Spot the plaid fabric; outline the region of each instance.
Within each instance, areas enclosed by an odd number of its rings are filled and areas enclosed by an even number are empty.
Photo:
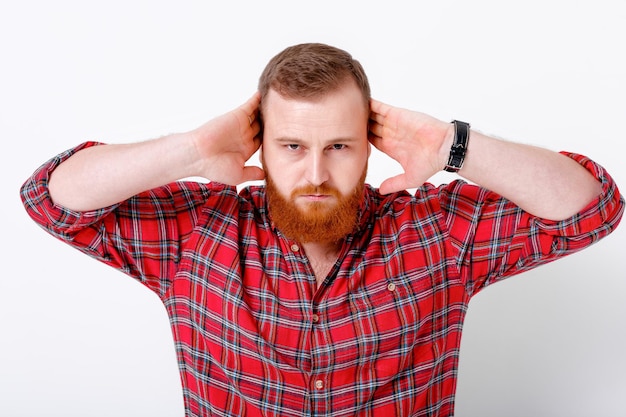
[[[182,181],[148,191],[118,205],[93,212],[76,213],[51,204],[46,186],[49,173],[76,150],[96,143],[86,143],[56,157],[40,168],[22,187],[22,198],[29,215],[50,233],[86,253],[138,279],[161,297],[169,313],[181,375],[187,416],[452,416],[462,325],[470,298],[485,286],[589,246],[612,231],[618,224],[625,206],[614,183],[604,169],[583,156],[569,154],[603,182],[604,193],[579,214],[557,223],[534,218],[498,195],[461,181],[438,187],[426,184],[412,196],[406,193],[384,196],[367,186],[360,216],[360,230],[347,238],[336,265],[317,291],[313,271],[302,249],[273,229],[262,186],[237,191],[235,187]]]

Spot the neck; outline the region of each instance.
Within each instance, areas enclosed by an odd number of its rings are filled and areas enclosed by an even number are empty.
[[[322,242],[312,242],[302,243],[302,247],[304,248],[306,254],[310,257],[314,257],[317,259],[322,259],[335,260],[339,253],[341,246],[341,241],[337,242],[328,243]]]
[[[341,247],[341,243],[331,243],[333,244],[314,242],[315,243],[310,242],[308,243],[303,243],[302,246],[310,263],[312,269],[316,279],[316,288],[319,288],[331,271],[337,259]]]

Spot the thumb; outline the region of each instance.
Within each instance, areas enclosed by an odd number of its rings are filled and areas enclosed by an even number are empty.
[[[243,169],[242,182],[259,180],[263,180],[265,177],[265,172],[260,167],[256,166],[245,166]]]
[[[382,194],[390,194],[396,192],[405,190],[408,188],[407,185],[406,175],[404,173],[388,178],[382,182],[379,188],[379,192]]]

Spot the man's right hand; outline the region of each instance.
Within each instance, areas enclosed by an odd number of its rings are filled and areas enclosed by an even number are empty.
[[[225,114],[210,121],[191,132],[198,155],[199,162],[197,175],[214,181],[232,185],[237,185],[247,181],[260,180],[264,178],[264,172],[260,167],[244,165],[259,148],[261,143],[260,133],[259,112],[260,96],[257,92],[241,106]]]

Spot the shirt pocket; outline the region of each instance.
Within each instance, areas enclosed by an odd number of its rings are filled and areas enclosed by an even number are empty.
[[[363,285],[356,291],[350,293],[350,302],[354,325],[359,343],[366,354],[381,354],[391,351],[400,352],[409,350],[417,340],[421,325],[420,321],[423,314],[420,303],[425,303],[427,309],[430,304],[428,297],[431,281],[428,271],[424,268],[409,275],[384,276],[372,281],[366,279]]]
[[[432,324],[434,300],[432,278],[427,268],[415,270],[410,274],[405,274],[386,276],[382,274],[375,280],[364,280],[364,285],[349,294],[355,341],[356,352],[362,363],[357,372],[364,378],[374,378],[382,383],[394,379],[405,370],[414,366],[415,356],[420,356],[421,366],[411,372],[421,374],[419,381],[426,381],[431,377],[432,367],[438,353],[432,350]]]

